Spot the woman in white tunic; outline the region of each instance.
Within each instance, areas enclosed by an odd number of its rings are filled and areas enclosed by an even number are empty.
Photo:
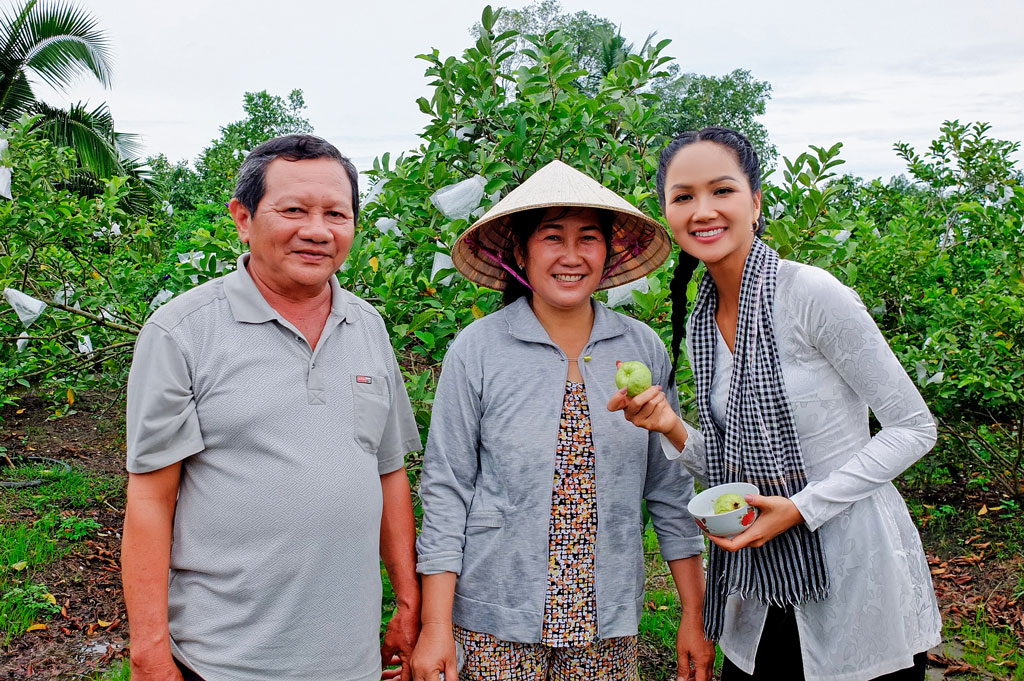
[[[659,199],[682,254],[673,283],[674,348],[678,347],[686,304],[685,289],[699,261],[707,266],[686,333],[688,354],[693,368],[701,430],[690,428],[679,419],[657,386],[629,400],[622,391],[607,404],[635,424],[664,434],[666,455],[680,460],[705,486],[741,480],[756,484],[763,494],[747,496],[761,514],[749,529],[730,539],[711,537],[704,631],[726,654],[722,679],[798,679],[840,681],[923,679],[926,651],[941,641],[941,624],[927,564],[918,533],[892,480],[928,451],[935,442],[935,424],[925,404],[855,292],[819,268],[783,260],[758,237],[762,233],[760,163],[747,138],[723,127],[680,135],[662,152],[657,179]],[[882,427],[873,437],[869,428],[869,408]]]

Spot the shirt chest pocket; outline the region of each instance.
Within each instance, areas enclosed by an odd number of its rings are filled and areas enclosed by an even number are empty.
[[[353,396],[353,426],[354,436],[358,444],[369,453],[376,455],[388,417],[391,401],[387,384],[383,376],[371,375],[353,374],[350,380]]]

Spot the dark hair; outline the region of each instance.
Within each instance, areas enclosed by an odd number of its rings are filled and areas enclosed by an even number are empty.
[[[725,127],[707,127],[697,131],[687,131],[674,138],[660,153],[656,182],[659,203],[664,215],[666,206],[665,184],[668,166],[680,149],[696,142],[704,141],[713,142],[728,148],[734,152],[739,166],[747,178],[752,193],[761,189],[761,165],[756,151],[748,139],[740,132]],[[672,339],[671,348],[674,366],[677,362],[680,342],[685,334],[685,323],[687,308],[686,290],[699,263],[698,259],[680,249],[679,257],[670,286]],[[754,234],[761,237],[765,230],[765,218],[760,214]]]
[[[526,245],[530,237],[538,228],[547,212],[554,208],[535,208],[517,212],[510,216],[508,225],[512,238],[512,246],[507,255],[508,264],[519,271],[520,275],[526,280],[525,271],[518,266],[515,256],[516,251],[524,258],[526,257]],[[615,214],[610,211],[595,208],[598,218],[598,225],[604,237],[607,249],[606,263],[612,252],[612,230]],[[519,298],[531,295],[532,291],[512,276],[508,276],[503,293],[503,305],[507,306]],[[588,209],[584,207],[559,206],[560,210],[550,220],[558,220]]]
[[[320,137],[307,134],[290,134],[277,137],[260,144],[247,155],[239,170],[233,197],[239,200],[251,214],[255,212],[266,191],[265,178],[267,166],[277,158],[294,161],[328,158],[335,160],[342,166],[348,176],[351,186],[353,214],[353,222],[357,222],[359,210],[358,172],[352,162],[334,146]]]

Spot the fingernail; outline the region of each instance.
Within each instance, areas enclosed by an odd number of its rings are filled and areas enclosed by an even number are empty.
[[[661,392],[663,391],[663,387],[659,385],[657,385],[655,386],[658,391]]]

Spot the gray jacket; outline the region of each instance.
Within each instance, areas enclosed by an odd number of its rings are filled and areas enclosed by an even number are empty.
[[[568,366],[566,355],[549,338],[525,298],[470,325],[456,338],[445,358],[437,390],[419,489],[424,513],[418,544],[418,573],[432,574],[450,571],[458,574],[453,613],[454,621],[465,629],[486,632],[508,641],[537,642],[541,639],[549,559],[548,529],[553,489],[556,445]],[[594,565],[599,638],[636,635],[643,604],[645,569],[643,553],[641,499],[645,499],[665,560],[697,556],[704,548],[703,538],[685,507],[693,492],[692,477],[663,454],[660,437],[629,424],[620,412],[610,413],[605,406],[615,390],[616,359],[645,361],[675,408],[676,396],[669,359],[662,341],[647,325],[614,312],[595,302],[595,325],[578,364],[586,386],[595,452],[598,526]]]

